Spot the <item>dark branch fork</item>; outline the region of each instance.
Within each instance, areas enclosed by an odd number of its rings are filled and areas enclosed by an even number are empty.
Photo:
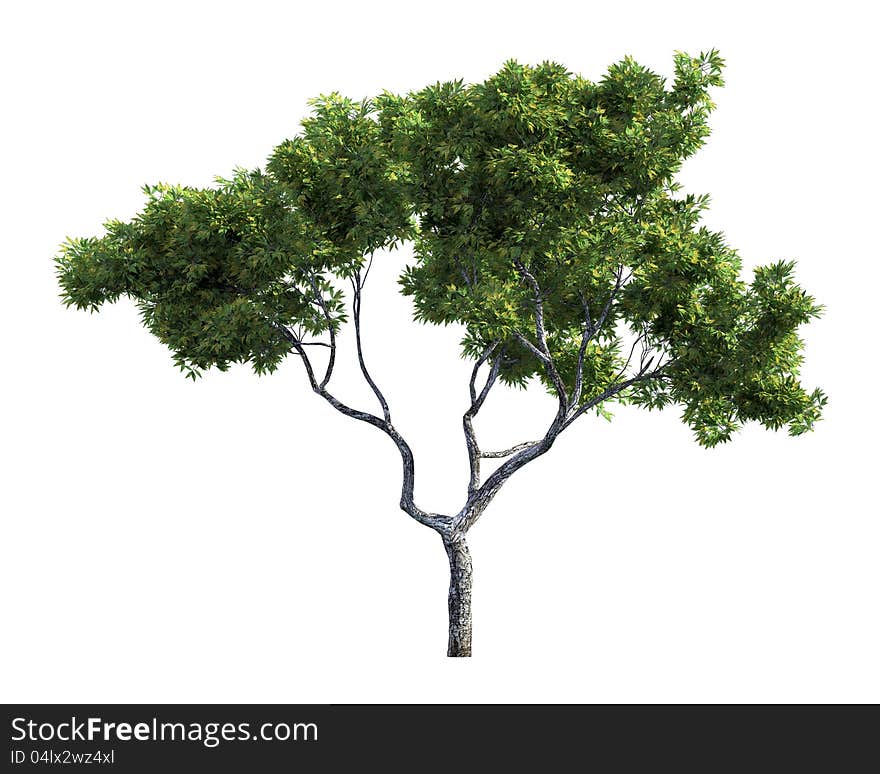
[[[280,333],[292,346],[302,360],[312,390],[323,398],[340,413],[378,428],[391,438],[400,452],[403,469],[400,503],[400,507],[415,520],[432,528],[445,537],[450,531],[450,517],[426,511],[416,505],[414,499],[415,469],[413,452],[407,442],[391,423],[387,402],[366,369],[359,333],[360,325],[360,291],[363,286],[363,279],[359,273],[356,282],[358,289],[356,296],[357,300],[354,313],[356,326],[358,355],[362,372],[382,405],[384,417],[379,417],[371,413],[355,409],[342,402],[327,390],[335,354],[335,337],[333,333],[333,326],[326,303],[320,293],[312,276],[311,281],[316,301],[327,319],[331,336],[331,349],[330,362],[323,380],[318,382],[311,362],[299,337],[287,326],[280,325],[276,326]]]
[[[546,453],[551,448],[558,436],[583,414],[587,411],[637,383],[661,376],[663,372],[661,367],[651,371],[644,370],[627,379],[612,384],[602,392],[584,403],[568,416],[557,414],[543,437],[537,441],[519,445],[506,452],[498,453],[498,456],[508,456],[508,452],[519,449],[513,456],[497,468],[477,490],[469,497],[467,506],[455,517],[455,528],[465,532],[473,525],[506,481],[518,470],[530,462]]]
[[[332,395],[327,388],[335,365],[336,347],[335,324],[313,273],[309,277],[317,304],[328,326],[330,355],[323,379],[319,383],[305,347],[324,342],[305,342],[300,334],[283,325],[275,325],[302,360],[311,388],[340,413],[376,427],[390,437],[399,451],[402,464],[400,508],[416,521],[433,529],[441,536],[450,566],[448,656],[467,656],[471,654],[471,605],[472,565],[465,536],[506,481],[519,469],[548,451],[561,433],[586,411],[638,382],[659,376],[663,367],[648,371],[654,358],[646,358],[647,334],[642,331],[643,350],[638,373],[619,382],[618,377],[601,393],[580,404],[586,346],[606,321],[613,300],[623,283],[622,268],[618,269],[613,289],[600,317],[592,321],[586,301],[582,299],[585,317],[573,392],[569,395],[555,365],[546,338],[541,290],[533,274],[521,264],[519,270],[533,292],[536,346],[522,333],[515,336],[538,356],[557,395],[559,404],[554,419],[541,439],[516,445],[503,451],[481,452],[472,423],[497,380],[504,357],[504,348],[499,339],[487,344],[474,365],[469,384],[470,404],[462,419],[470,467],[467,498],[461,510],[452,516],[428,512],[418,507],[414,501],[415,465],[411,447],[393,425],[388,403],[366,366],[361,337],[361,307],[364,276],[359,270],[352,277],[354,326],[358,361],[362,374],[382,407],[382,417],[353,408]],[[487,458],[506,459],[481,483],[480,461]],[[478,393],[477,380],[481,369],[487,362],[491,363],[485,383]],[[635,347],[635,343],[621,374],[627,369]]]
[[[632,352],[621,370],[604,391],[581,404],[584,361],[587,344],[597,335],[606,322],[611,308],[622,287],[632,275],[631,270],[625,277],[623,265],[618,266],[613,287],[598,318],[592,321],[586,300],[581,296],[585,317],[575,377],[575,384],[570,397],[566,392],[547,345],[541,290],[534,276],[521,262],[517,262],[517,268],[533,292],[535,324],[536,346],[521,332],[514,336],[541,361],[557,394],[560,407],[542,439],[523,443],[499,452],[481,453],[473,435],[473,425],[466,425],[469,452],[473,455],[475,449],[481,458],[510,458],[502,464],[480,486],[478,462],[476,479],[474,475],[475,465],[471,465],[471,484],[466,505],[455,517],[455,528],[467,532],[509,477],[522,467],[548,451],[560,434],[585,412],[636,384],[662,375],[663,365],[649,372],[652,361],[643,354],[639,371],[629,378],[620,380],[632,357]],[[471,380],[471,393],[473,402],[475,378],[488,355],[484,351],[484,356],[476,363]],[[648,334],[644,330],[635,341],[644,343]]]
[[[479,411],[486,399],[499,374],[503,353],[499,353],[494,359],[488,376],[479,396],[476,391],[476,382],[479,371],[483,365],[492,355],[498,347],[500,342],[496,339],[486,347],[474,366],[469,385],[470,398],[471,402],[469,408],[463,415],[462,420],[469,460],[470,474],[468,488],[468,498],[472,495],[479,485],[480,475],[480,459],[482,455],[475,434],[473,426],[473,419]]]
[[[585,355],[588,344],[603,327],[607,318],[613,302],[619,293],[622,286],[632,275],[632,270],[624,279],[623,274],[624,267],[621,263],[615,273],[615,284],[603,309],[596,321],[591,319],[588,303],[581,293],[581,299],[585,315],[585,322],[579,350],[576,371],[575,382],[570,401],[570,406],[577,406],[581,398],[583,382],[583,372]]]
[[[513,335],[541,361],[558,399],[557,413],[541,439],[518,444],[502,451],[484,452],[479,447],[473,423],[498,378],[505,353],[500,340],[489,342],[475,362],[469,382],[470,403],[462,418],[470,469],[466,502],[459,512],[452,516],[432,513],[419,508],[414,501],[415,468],[411,447],[392,424],[389,404],[367,368],[364,356],[361,333],[362,292],[369,266],[364,274],[359,270],[350,277],[353,294],[353,315],[358,363],[363,376],[382,408],[382,416],[352,408],[335,397],[327,389],[335,362],[336,348],[335,325],[314,273],[309,276],[315,303],[325,317],[330,337],[330,343],[303,341],[298,333],[285,326],[276,326],[302,360],[311,388],[339,412],[378,428],[391,438],[400,452],[403,468],[400,507],[415,520],[438,531],[447,544],[460,540],[479,517],[506,481],[519,469],[548,451],[560,434],[585,412],[637,383],[662,375],[664,365],[649,371],[653,358],[646,358],[647,331],[642,331],[634,343],[625,365],[604,391],[581,403],[585,354],[588,343],[598,334],[607,320],[614,300],[632,273],[625,275],[623,265],[617,267],[613,286],[599,316],[592,320],[586,298],[580,297],[585,313],[573,390],[568,393],[555,365],[547,340],[541,287],[533,273],[521,262],[516,262],[517,269],[531,291],[533,303],[535,344],[521,331]],[[321,345],[330,347],[330,356],[323,379],[319,382],[305,348],[312,345]],[[636,347],[641,341],[643,348],[639,370],[628,378],[621,378],[628,368]],[[481,459],[506,459],[481,483]],[[477,389],[478,373],[489,362],[489,372],[481,389]]]
[[[560,412],[565,413],[569,407],[568,397],[564,385],[553,360],[547,342],[544,321],[543,296],[541,289],[535,277],[520,260],[514,264],[529,286],[533,294],[535,329],[537,348],[532,345],[525,336],[520,333],[515,334],[516,338],[522,343],[541,360],[558,396],[560,407]]]

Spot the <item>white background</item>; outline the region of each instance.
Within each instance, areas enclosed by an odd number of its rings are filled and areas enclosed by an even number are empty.
[[[3,413],[0,698],[5,701],[439,702],[880,701],[880,626],[876,459],[877,139],[874,41],[865,3],[602,3],[187,3],[8,3],[2,12],[2,257]],[[815,433],[796,439],[750,426],[724,448],[701,450],[676,414],[618,410],[613,424],[589,417],[509,483],[470,535],[475,567],[475,657],[445,659],[447,565],[439,538],[398,511],[399,463],[394,445],[374,429],[345,418],[308,392],[297,361],[262,379],[241,367],[191,383],[173,368],[168,352],[141,327],[131,304],[123,301],[92,316],[61,306],[50,260],[64,237],[98,234],[105,217],[129,218],[141,207],[143,182],[205,184],[236,166],[257,167],[308,111],[307,98],[335,89],[356,98],[450,79],[483,80],[510,57],[532,64],[550,58],[594,80],[626,53],[669,77],[676,48],[694,53],[715,46],[728,61],[726,88],[717,91],[712,138],[679,176],[686,190],[713,195],[707,224],[724,230],[748,267],[780,258],[797,258],[799,279],[828,309],[808,330],[805,384],[826,388],[831,404]],[[394,282],[407,254],[377,258],[364,304],[370,364],[417,456],[417,500],[428,509],[459,507],[467,469],[460,429],[469,366],[458,357],[459,331],[416,325]],[[554,410],[546,394],[496,392],[478,421],[484,448],[533,438]],[[357,405],[371,405],[350,367],[339,370],[337,392]]]

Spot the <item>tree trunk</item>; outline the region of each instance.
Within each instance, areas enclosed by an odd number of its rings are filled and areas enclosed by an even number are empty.
[[[450,563],[450,581],[448,601],[449,617],[449,635],[447,656],[452,657],[470,657],[472,632],[471,611],[472,567],[470,553],[464,535],[455,535],[448,539],[444,537],[444,546]]]

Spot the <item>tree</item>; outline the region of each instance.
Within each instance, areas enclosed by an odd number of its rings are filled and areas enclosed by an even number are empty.
[[[206,368],[249,362],[257,373],[272,372],[288,353],[300,358],[312,390],[338,411],[377,428],[395,443],[403,463],[400,509],[441,536],[450,564],[448,656],[471,654],[471,560],[465,536],[513,473],[550,450],[559,435],[589,411],[604,414],[612,401],[654,409],[676,404],[701,445],[710,447],[727,440],[747,420],[797,435],[812,428],[826,400],[821,390],[806,392],[797,379],[803,351],[797,329],[822,310],[793,280],[794,263],[782,261],[756,269],[750,284],[741,279],[741,260],[720,234],[698,224],[708,198],[679,192],[673,176],[708,136],[709,88],[722,85],[722,59],[713,51],[694,57],[678,53],[672,84],[628,57],[612,66],[599,82],[591,82],[552,62],[529,67],[511,61],[484,83],[443,82],[404,96],[385,93],[373,100],[353,101],[334,93],[317,99],[299,134],[275,147],[265,171],[239,171],[208,190],[166,185],[146,186],[147,205],[131,222],[109,221],[102,237],[67,240],[55,260],[65,303],[93,311],[123,296],[135,300],[146,327],[171,349],[176,364],[193,379]],[[399,279],[420,321],[464,326],[463,354],[474,362],[462,424],[470,471],[462,507],[453,515],[423,510],[414,500],[415,467],[411,448],[393,423],[389,403],[368,369],[362,344],[361,302],[371,261],[404,242],[414,243],[414,260]],[[500,452],[481,449],[474,421],[497,382],[522,388],[542,384],[555,403],[555,413],[544,435]],[[350,320],[360,368],[380,407],[374,412],[348,406],[330,392],[338,338]],[[484,477],[481,465],[485,459],[504,460]]]

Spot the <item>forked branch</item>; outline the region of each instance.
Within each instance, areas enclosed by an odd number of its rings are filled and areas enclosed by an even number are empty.
[[[310,272],[308,276],[315,298],[319,305],[327,324],[330,338],[330,353],[324,376],[320,384],[321,389],[325,388],[329,382],[335,365],[336,349],[336,342],[335,325],[330,314],[325,300],[318,287],[314,273]]]
[[[543,296],[541,289],[534,275],[526,268],[524,263],[516,260],[515,265],[532,292],[534,307],[535,331],[537,346],[534,346],[522,333],[516,333],[514,337],[541,360],[549,378],[557,394],[560,405],[559,413],[564,414],[568,408],[568,396],[563,382],[556,367],[547,342],[544,317]]]
[[[603,391],[586,402],[568,417],[557,414],[551,423],[543,438],[533,443],[519,445],[523,447],[496,469],[476,491],[469,497],[467,505],[454,517],[454,529],[467,531],[476,521],[506,481],[518,470],[549,451],[559,435],[585,412],[638,382],[661,376],[663,367],[653,371],[640,373],[624,381],[613,383]]]
[[[485,383],[478,395],[476,389],[476,381],[481,368],[497,349],[500,342],[496,340],[488,344],[475,364],[470,378],[469,389],[471,404],[462,417],[462,421],[468,455],[470,471],[468,489],[469,498],[479,485],[480,475],[480,462],[481,454],[473,426],[473,419],[480,410],[497,378],[499,373],[502,360],[503,352],[496,355]]]
[[[579,348],[575,377],[575,382],[569,402],[570,406],[577,406],[581,398],[583,387],[583,374],[586,350],[589,343],[602,329],[608,317],[612,305],[622,286],[632,275],[632,270],[624,279],[623,274],[624,265],[620,264],[615,273],[615,283],[599,316],[595,321],[591,319],[589,306],[584,296],[581,294],[581,300],[584,310],[585,318],[584,327]]]
[[[353,408],[344,403],[327,391],[325,384],[317,382],[313,367],[303,345],[293,331],[282,325],[276,325],[277,329],[292,346],[302,360],[312,390],[323,398],[340,413],[371,425],[379,429],[391,438],[400,453],[403,470],[403,477],[401,489],[400,507],[415,520],[438,531],[442,535],[449,534],[452,520],[447,516],[425,511],[417,506],[414,501],[414,485],[415,481],[414,458],[411,448],[389,420]]]

